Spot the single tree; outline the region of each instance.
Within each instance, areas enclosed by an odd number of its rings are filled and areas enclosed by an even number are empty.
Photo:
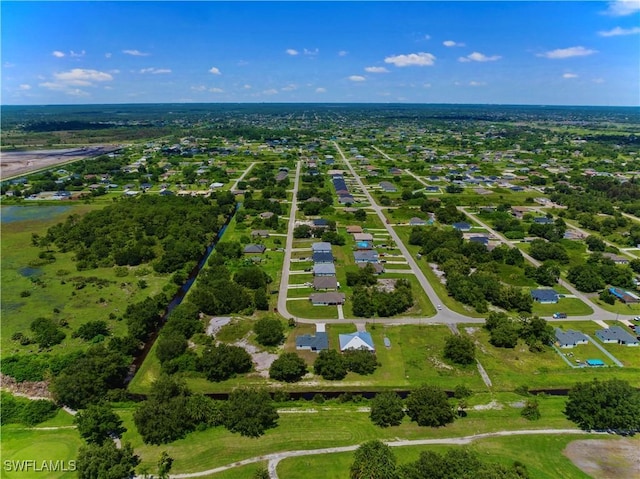
[[[343,356],[335,350],[331,349],[332,350],[322,350],[319,354],[314,363],[314,373],[321,376],[327,380],[343,380],[347,373],[347,368]]]
[[[89,405],[85,410],[80,410],[74,419],[79,433],[88,443],[103,444],[106,440],[110,440],[113,436],[118,437],[127,430],[122,425],[122,421],[118,415],[114,413],[110,406],[106,402],[93,405]]]
[[[275,427],[279,416],[273,404],[269,394],[265,389],[245,388],[235,389],[230,395],[228,400],[223,407],[223,421],[224,425],[229,431],[239,433],[243,436],[254,437],[259,437],[268,429]]]
[[[288,382],[294,382],[298,381],[306,374],[307,370],[306,362],[294,352],[285,352],[276,359],[272,364],[269,370],[269,374],[272,379]]]
[[[279,319],[266,317],[257,321],[254,327],[254,331],[256,334],[256,339],[258,343],[267,346],[273,346],[282,342],[284,338],[284,327],[282,323]]]
[[[402,400],[394,391],[387,391],[377,394],[371,402],[371,406],[370,417],[373,423],[382,427],[395,426],[400,425],[405,415]]]
[[[79,451],[76,463],[76,467],[79,479],[117,479],[130,478],[135,476],[135,468],[140,462],[138,456],[134,454],[133,448],[130,443],[124,443],[121,448],[117,448],[113,441],[106,441],[103,445],[91,444],[81,447]]]
[[[475,345],[472,339],[467,336],[459,335],[450,335],[446,340],[444,350],[444,357],[458,364],[465,365],[473,364],[475,361]]]
[[[521,412],[521,416],[531,421],[540,419],[541,415],[539,409],[539,402],[534,398],[532,399],[528,399],[525,404]]]
[[[455,415],[452,405],[449,403],[447,395],[443,390],[435,386],[424,385],[410,393],[406,401],[407,415],[420,426],[425,426],[438,427],[443,426],[454,421]]]
[[[158,461],[158,479],[169,479],[169,473],[172,467],[173,462],[173,458],[170,457],[166,451],[163,451]]]
[[[397,478],[396,465],[396,458],[389,446],[378,440],[372,440],[361,445],[354,454],[354,461],[351,465],[349,479],[392,479]]]

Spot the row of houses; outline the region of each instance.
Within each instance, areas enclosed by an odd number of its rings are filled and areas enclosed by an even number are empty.
[[[324,323],[316,323],[316,330],[315,334],[307,334],[296,336],[296,349],[301,350],[307,350],[317,352],[329,349],[329,340]],[[339,343],[341,353],[350,349],[364,349],[371,352],[375,352],[375,347],[370,333],[365,331],[358,331],[350,334],[339,334]]]
[[[635,337],[619,326],[613,326],[611,327],[598,330],[595,334],[598,339],[604,343],[624,345],[632,347],[640,346],[640,341]],[[556,342],[560,348],[572,348],[578,345],[588,343],[588,338],[585,334],[578,331],[572,330],[565,331],[559,328],[555,328],[555,335]]]
[[[332,249],[332,245],[327,242],[316,242],[312,244],[313,276],[313,287],[316,291],[323,290],[327,292],[315,293],[311,294],[309,298],[313,306],[343,305],[346,299],[346,295],[342,293],[330,291],[335,290],[339,287],[336,276],[336,271]]]

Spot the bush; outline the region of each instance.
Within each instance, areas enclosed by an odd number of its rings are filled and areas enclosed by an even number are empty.
[[[467,365],[475,363],[475,345],[472,339],[467,336],[457,335],[452,335],[446,339],[444,351],[444,357],[458,364]]]
[[[256,339],[259,344],[266,346],[274,346],[281,343],[284,338],[284,328],[281,321],[275,318],[262,318],[255,323],[254,330],[256,334]]]
[[[290,382],[295,382],[300,380],[307,372],[307,366],[304,360],[295,353],[291,352],[283,353],[283,354],[273,362],[269,370],[270,378],[281,381]]]

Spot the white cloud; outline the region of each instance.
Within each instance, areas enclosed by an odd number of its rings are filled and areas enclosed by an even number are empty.
[[[344,50],[342,50],[338,52],[338,56],[339,56],[343,57],[348,55],[348,52]]]
[[[289,55],[294,56],[298,55],[300,53],[297,50],[293,49],[287,49],[285,52]]]
[[[90,96],[91,95],[87,92],[83,90],[77,89],[73,89],[65,91],[65,93],[71,96],[84,97]]]
[[[31,85],[27,84],[20,84],[19,86],[19,90],[23,91],[27,91],[31,89]]]
[[[112,57],[112,53],[108,52],[106,53],[105,54],[105,58],[110,58]]]
[[[165,74],[172,73],[172,70],[170,69],[155,68],[151,67],[152,68],[145,68],[140,70],[140,73],[143,74],[149,73],[152,74]]]
[[[578,75],[573,73],[564,73],[561,78],[568,79],[578,78]]]
[[[290,84],[286,86],[281,88],[281,91],[293,91],[297,89],[297,86],[294,84]]]
[[[325,93],[327,91],[326,88],[322,87],[317,87],[319,88],[316,88],[315,92],[318,93]]]
[[[133,56],[148,56],[151,54],[144,52],[142,52],[136,49],[128,49],[121,51],[125,54]]]
[[[486,82],[470,81],[469,84],[469,86],[474,86],[472,87],[479,86],[485,86],[486,84]]]
[[[401,55],[391,56],[384,59],[385,63],[393,64],[398,67],[413,66],[432,66],[436,58],[433,54],[422,52],[417,53],[413,53],[405,55]]]
[[[201,92],[206,90],[206,86],[202,85],[198,85],[196,86],[191,86],[190,90],[191,89],[193,91]]]
[[[598,31],[598,35],[605,37],[619,36],[628,35],[640,34],[640,27],[636,27],[625,29],[620,27],[616,27],[611,30],[607,31]]]
[[[65,53],[64,53],[60,51],[53,51],[52,54],[54,57],[61,58],[65,56]]]
[[[500,55],[487,56],[479,52],[474,52],[464,57],[460,57],[457,61],[464,62],[485,62],[496,61],[502,58]]]
[[[373,66],[369,67],[365,67],[364,71],[371,73],[387,73],[390,71],[385,68],[386,67],[380,67]]]
[[[216,75],[221,75],[221,74],[220,70],[216,67],[211,67],[208,71],[213,74]]]
[[[275,89],[267,89],[269,90],[264,90],[262,93],[266,95],[273,95],[278,93],[279,92]]]
[[[465,44],[460,42],[456,42],[452,40],[447,40],[443,42],[443,45],[447,47],[464,47],[465,45]]]
[[[348,77],[349,80],[355,82],[362,82],[366,80],[367,79],[363,76],[357,75],[352,75]]]
[[[431,38],[432,37],[428,34],[425,34],[424,37],[425,40],[430,40]]]
[[[587,56],[598,52],[596,50],[588,49],[582,46],[576,46],[563,49],[558,49],[538,54],[535,56],[542,57],[552,59],[563,59],[572,57]]]
[[[73,57],[81,57],[85,56],[86,52],[87,51],[83,50],[80,52],[74,52],[72,49],[70,52],[70,56]]]
[[[243,85],[243,88],[246,89],[251,89],[252,87],[250,86],[252,85],[247,84]]]
[[[613,16],[627,16],[640,11],[640,0],[618,0],[613,2],[609,2],[608,9],[602,13]]]
[[[216,93],[223,93],[224,91],[223,89],[215,87],[209,89],[209,92]]]
[[[113,79],[111,74],[91,69],[83,69],[77,68],[66,72],[57,73],[53,74],[55,79],[72,85],[87,86],[87,83],[94,82],[112,81]]]
[[[317,48],[313,50],[309,50],[305,48],[303,50],[304,55],[314,56],[318,54],[319,53],[319,49]]]

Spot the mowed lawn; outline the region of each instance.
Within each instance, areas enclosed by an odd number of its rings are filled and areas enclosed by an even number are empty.
[[[0,448],[2,460],[2,478],[11,479],[30,479],[35,478],[62,479],[69,479],[77,477],[77,473],[71,470],[71,461],[76,461],[78,451],[83,442],[73,425],[73,418],[61,409],[53,419],[37,425],[34,429],[17,424],[4,425],[0,428],[2,439]],[[41,469],[43,461],[53,461],[54,465],[58,461],[59,466],[57,471],[14,471],[8,470],[7,461],[25,461],[33,460]],[[64,429],[40,429],[46,427],[61,427]],[[62,470],[64,465],[68,471]]]
[[[640,375],[637,368],[621,368],[617,367],[597,368],[572,368],[550,347],[539,353],[531,353],[526,345],[521,339],[514,349],[498,348],[489,343],[489,333],[484,328],[472,324],[459,326],[460,331],[471,336],[476,344],[476,358],[482,363],[492,382],[494,391],[506,391],[513,390],[519,386],[526,385],[530,389],[568,388],[578,382],[586,382],[596,377],[604,380],[612,377],[627,380],[636,387],[640,382]],[[614,364],[591,343],[568,350],[562,350],[563,353],[573,353],[569,360],[579,359],[582,361],[593,358],[603,359],[609,365]],[[562,326],[566,329],[574,329],[590,333],[580,327],[581,322],[554,323],[553,327]],[[591,321],[584,324],[596,324]]]
[[[577,468],[562,452],[570,442],[596,436],[570,435],[532,435],[482,439],[465,447],[480,454],[481,460],[510,466],[515,460],[525,464],[531,479],[586,479],[590,477]],[[354,457],[354,452],[341,453],[290,458],[284,460],[279,463],[277,470],[280,479],[292,479],[300,477],[313,477],[317,479],[341,479],[347,476]],[[429,445],[421,446],[393,447],[393,452],[397,460],[397,464],[401,465],[416,461],[423,451],[432,451],[443,454],[450,449],[462,446]],[[603,436],[597,436],[599,440]]]

